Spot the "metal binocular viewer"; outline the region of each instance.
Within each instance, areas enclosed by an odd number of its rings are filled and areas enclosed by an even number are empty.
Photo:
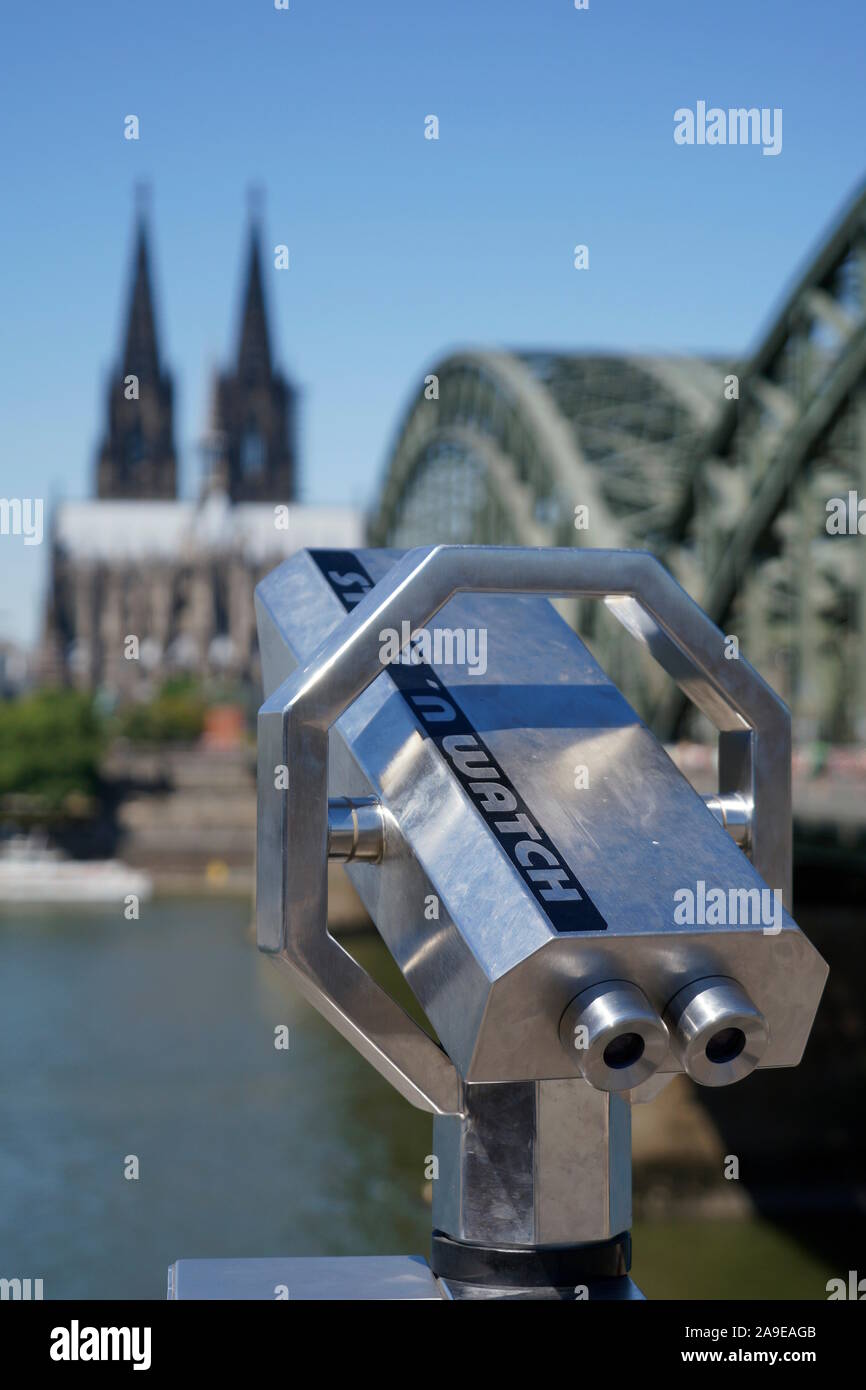
[[[631,1103],[651,1098],[679,1071],[705,1087],[733,1084],[758,1067],[795,1066],[801,1058],[827,974],[826,965],[789,915],[791,874],[790,720],[786,707],[744,659],[727,660],[723,634],[650,554],[599,550],[442,546],[422,551],[300,551],[257,586],[257,616],[266,698],[259,715],[257,918],[259,947],[287,966],[302,993],[409,1102],[433,1114],[433,1239],[430,1266],[417,1258],[286,1262],[323,1297],[641,1297],[630,1278]],[[719,730],[719,794],[701,798],[548,599],[551,595],[601,599]],[[439,1039],[420,1028],[327,931],[328,859],[340,860]]]

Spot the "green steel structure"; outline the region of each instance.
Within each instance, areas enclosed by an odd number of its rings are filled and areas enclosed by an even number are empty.
[[[653,550],[791,704],[799,739],[861,740],[866,732],[866,536],[857,530],[857,503],[863,498],[862,527],[866,533],[866,188],[846,208],[793,288],[751,358],[737,362],[644,356],[478,351],[457,352],[431,368],[402,421],[370,527],[372,544],[397,546],[446,542],[640,547]],[[618,625],[593,605],[573,617],[601,659],[661,734],[670,737],[683,730],[683,707],[678,696],[648,664],[635,666],[634,648],[618,639]],[[841,503],[845,503],[844,533],[836,534]]]

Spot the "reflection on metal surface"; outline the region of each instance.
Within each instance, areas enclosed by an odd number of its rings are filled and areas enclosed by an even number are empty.
[[[709,796],[704,799],[708,809],[742,849],[748,851],[751,847],[751,828],[753,808],[747,798],[740,793],[730,793],[726,795]]]
[[[419,1300],[440,1301],[443,1295],[425,1260],[419,1256],[392,1256],[370,1257],[345,1256],[341,1257],[234,1259],[186,1259],[177,1261],[169,1268],[168,1295],[169,1300],[246,1300],[327,1301],[360,1300],[391,1301]]]
[[[381,809],[375,798],[356,798],[341,797],[328,799],[328,858],[340,862],[362,861],[377,862],[381,859],[384,849],[384,827]]]

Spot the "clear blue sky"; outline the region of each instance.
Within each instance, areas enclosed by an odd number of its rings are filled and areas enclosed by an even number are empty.
[[[248,184],[266,187],[266,241],[290,246],[291,270],[270,273],[268,286],[279,356],[301,388],[302,497],[311,501],[371,501],[399,415],[427,365],[449,347],[464,344],[740,352],[751,343],[786,282],[864,173],[864,19],[856,0],[726,0],[593,0],[579,13],[571,0],[290,0],[290,11],[275,11],[272,0],[149,0],[145,3],[47,1],[4,6],[0,29],[0,138],[3,215],[0,221],[0,496],[86,497],[103,416],[105,375],[117,352],[129,261],[134,184],[150,182],[161,341],[175,374],[183,493],[195,492],[211,371],[234,343]],[[752,147],[682,148],[673,142],[673,112],[703,99],[710,104],[783,108],[783,150],[775,159]],[[0,637],[34,637],[48,549],[0,535]],[[590,272],[572,269],[572,247],[590,245]],[[123,139],[123,118],[140,117],[140,141]],[[424,140],[424,117],[440,120],[440,141]]]

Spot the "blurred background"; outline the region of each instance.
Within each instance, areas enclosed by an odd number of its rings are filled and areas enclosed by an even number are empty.
[[[429,1120],[403,1103],[256,953],[251,932],[255,825],[254,724],[260,693],[252,593],[258,580],[297,548],[452,542],[646,547],[656,553],[791,706],[794,727],[795,916],[831,966],[830,982],[802,1067],[713,1092],[678,1077],[652,1105],[635,1109],[635,1278],[650,1296],[825,1297],[826,1281],[856,1268],[864,1244],[864,897],[866,877],[866,217],[862,16],[852,0],[715,7],[494,0],[462,3],[189,0],[121,10],[97,0],[82,12],[56,3],[2,20],[9,67],[0,96],[5,217],[0,226],[0,835],[0,1277],[44,1278],[45,1296],[163,1297],[166,1265],[181,1256],[427,1251]],[[590,606],[567,614],[699,791],[715,789],[712,734],[608,616]],[[775,111],[781,147],[675,143],[675,112],[699,106]],[[398,993],[402,983],[339,868],[331,877],[332,929]],[[726,1156],[739,1157],[740,1179],[724,1178]]]

